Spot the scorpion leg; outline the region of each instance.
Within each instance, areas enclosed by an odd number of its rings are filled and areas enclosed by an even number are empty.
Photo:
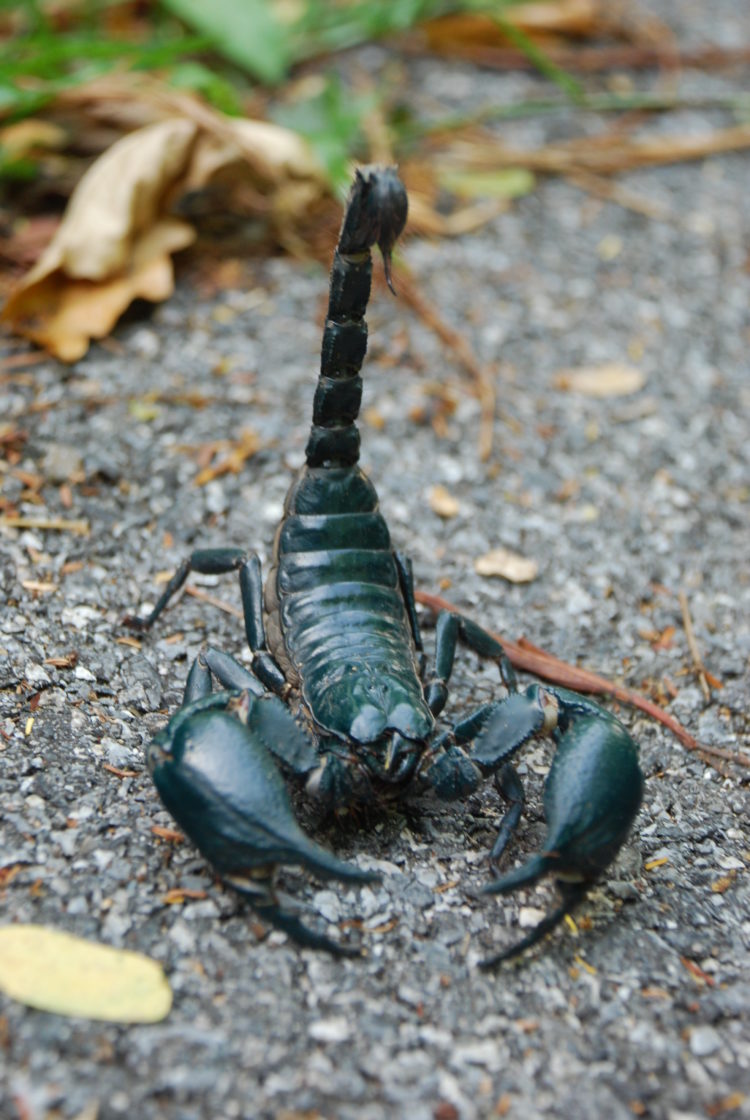
[[[176,593],[181,589],[191,572],[200,574],[217,575],[224,574],[239,570],[247,557],[246,551],[238,548],[225,547],[221,548],[194,550],[187,559],[183,561],[170,579],[151,612],[145,617],[126,615],[122,622],[133,630],[144,631],[150,629],[162,613]]]
[[[148,751],[148,765],[161,800],[188,837],[226,882],[247,897],[258,914],[302,944],[342,955],[360,952],[308,928],[279,902],[272,885],[278,864],[300,865],[322,877],[357,883],[377,881],[378,876],[343,862],[308,838],[297,824],[282,777],[271,754],[271,745],[284,736],[291,739],[303,735],[286,707],[275,696],[258,696],[246,689],[211,693],[208,666],[199,664],[189,682],[190,693],[198,697],[187,702],[155,738]]]
[[[448,697],[448,684],[453,666],[457,644],[459,640],[483,658],[494,661],[498,666],[502,682],[511,694],[518,691],[515,672],[501,644],[474,622],[456,612],[441,611],[438,615],[436,625],[435,675],[426,688],[426,700],[434,715],[438,715],[444,707]]]
[[[247,641],[253,655],[253,670],[263,686],[279,694],[286,693],[287,683],[284,675],[268,650],[263,621],[261,565],[257,554],[236,548],[222,548],[195,550],[179,567],[169,581],[151,612],[145,617],[126,615],[122,622],[131,628],[141,631],[149,630],[185,582],[192,571],[201,574],[218,575],[238,572],[243,606],[243,612]]]
[[[393,553],[402,593],[416,650],[421,658],[424,649],[416,606],[414,591],[413,570],[411,559],[399,550]]]

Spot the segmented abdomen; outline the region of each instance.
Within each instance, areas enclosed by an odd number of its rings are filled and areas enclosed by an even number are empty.
[[[316,723],[328,732],[363,742],[374,741],[389,727],[411,738],[426,739],[432,727],[432,717],[423,700],[412,637],[386,523],[378,511],[376,492],[359,468],[305,469],[287,497],[286,512],[275,541],[274,568],[266,585],[267,631],[274,652],[300,690]]]

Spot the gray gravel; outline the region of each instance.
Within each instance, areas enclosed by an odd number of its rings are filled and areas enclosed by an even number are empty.
[[[185,595],[136,650],[118,623],[124,611],[154,600],[158,577],[195,546],[222,543],[252,547],[266,560],[291,472],[303,459],[326,284],[325,273],[280,260],[246,267],[245,289],[202,296],[191,273],[150,319],[133,319],[70,371],[48,362],[2,383],[2,414],[29,433],[17,468],[47,477],[36,504],[13,468],[5,473],[3,494],[28,514],[87,519],[90,534],[0,529],[0,583],[8,602],[0,623],[0,865],[18,870],[0,893],[3,921],[38,922],[149,954],[162,962],[175,992],[175,1007],[163,1025],[131,1028],[62,1019],[0,1000],[0,1114],[4,1118],[307,1118],[444,1120],[489,1117],[665,1118],[750,1115],[747,784],[738,766],[719,774],[653,722],[627,709],[620,712],[641,745],[647,795],[633,838],[584,909],[578,935],[564,927],[520,965],[482,975],[475,962],[513,939],[552,898],[551,888],[477,901],[500,807],[492,789],[448,809],[426,798],[332,823],[301,809],[308,829],[342,856],[383,871],[382,885],[339,892],[287,871],[283,888],[332,922],[363,918],[369,956],[336,962],[266,932],[190,846],[160,840],[151,828],[171,826],[144,767],[144,746],[178,704],[188,665],[206,637],[243,657],[241,624],[233,617]],[[418,586],[443,592],[483,623],[511,637],[522,633],[554,653],[639,688],[664,690],[671,710],[703,743],[747,751],[750,682],[748,297],[748,156],[735,155],[627,176],[625,186],[669,210],[670,220],[655,223],[556,181],[544,184],[480,234],[450,242],[409,242],[403,252],[423,292],[496,371],[501,408],[490,465],[477,459],[478,405],[452,358],[406,307],[378,290],[372,304],[362,459],[379,490],[395,543],[413,557]],[[445,62],[416,61],[410,68],[415,103],[425,113],[533,91],[535,78],[484,74]],[[556,388],[557,370],[624,361],[644,371],[646,386],[635,396],[595,399]],[[196,448],[255,428],[265,447],[241,472],[196,488]],[[539,745],[523,755],[531,802],[509,863],[535,848],[543,834],[540,795],[549,750]],[[536,581],[515,587],[474,574],[475,557],[500,544],[539,561]],[[459,656],[450,711],[457,714],[498,693],[495,672]],[[724,686],[707,703],[693,674],[677,597],[684,590],[705,664]],[[728,3],[714,5],[708,36],[721,43],[727,27],[750,43],[750,16]],[[442,438],[414,412],[430,413],[434,381],[448,387],[457,402]],[[679,133],[728,123],[723,115],[692,110],[650,124]],[[508,127],[513,141],[563,135],[574,123],[558,117]],[[433,484],[444,485],[459,502],[459,515],[444,522],[428,506]],[[690,88],[741,89],[742,73],[684,77]],[[693,43],[701,6],[671,4],[679,32]],[[236,605],[233,581],[195,577],[193,585]],[[154,388],[165,395],[148,420],[133,405]],[[167,906],[163,895],[179,886],[206,896]],[[357,63],[377,71],[388,55],[368,48]],[[183,401],[196,390],[213,399],[203,410]],[[74,668],[49,664],[75,650]],[[59,484],[73,474],[71,506]]]

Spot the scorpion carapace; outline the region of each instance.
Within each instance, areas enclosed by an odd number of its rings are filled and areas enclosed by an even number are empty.
[[[236,548],[197,550],[181,565],[146,619],[127,619],[138,628],[150,628],[191,571],[214,574],[238,571],[251,670],[215,647],[203,648],[190,671],[182,706],[149,748],[148,763],[161,799],[188,836],[226,881],[246,896],[259,914],[304,946],[341,954],[361,952],[303,923],[273,889],[277,866],[298,863],[318,875],[361,884],[378,877],[337,859],[306,836],[296,822],[282,775],[303,782],[308,792],[333,810],[392,795],[414,785],[447,800],[468,796],[490,775],[508,805],[489,859],[494,870],[518,823],[523,807],[523,789],[511,759],[533,737],[551,736],[558,748],[544,789],[548,834],[541,852],[522,867],[490,883],[487,892],[507,892],[551,872],[560,882],[562,903],[519,943],[483,964],[491,966],[535,943],[584,897],[588,885],[602,874],[626,838],[641,802],[642,784],[636,745],[622,724],[600,706],[566,690],[533,684],[521,692],[501,645],[479,625],[458,614],[443,612],[436,621],[435,671],[427,678],[409,560],[393,549],[374,488],[359,467],[360,370],[368,342],[364,316],[370,293],[373,246],[381,248],[389,287],[391,251],[406,222],[408,196],[394,168],[372,167],[358,170],[348,200],[331,273],[330,296],[305,464],[288,493],[264,590],[258,556]],[[497,664],[507,696],[475,710],[452,728],[438,730],[458,641]]]

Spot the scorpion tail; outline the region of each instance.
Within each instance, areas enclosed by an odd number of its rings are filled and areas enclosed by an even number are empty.
[[[393,247],[405,225],[407,214],[407,195],[395,169],[373,165],[357,171],[348,199],[330,278],[329,304],[323,337],[320,375],[314,399],[312,426],[306,450],[306,460],[309,467],[349,467],[359,460],[359,433],[355,423],[361,402],[362,382],[359,374],[367,347],[367,328],[364,316],[370,293],[372,268],[371,249],[376,243],[382,252],[387,283],[393,292],[390,264]]]

